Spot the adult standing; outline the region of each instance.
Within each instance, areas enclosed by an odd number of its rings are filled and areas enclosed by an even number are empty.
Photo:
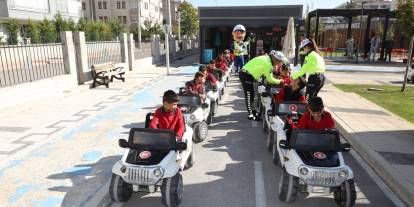
[[[348,58],[352,59],[353,58],[354,50],[354,40],[352,36],[346,41],[347,50],[347,54]]]
[[[282,52],[271,51],[269,55],[264,55],[256,57],[251,60],[240,70],[239,74],[239,78],[242,84],[243,89],[245,97],[245,102],[248,114],[248,119],[253,120],[258,120],[259,114],[253,109],[254,97],[254,89],[253,82],[257,80],[262,77],[265,77],[268,83],[273,84],[279,84],[285,81],[277,79],[273,76],[273,68],[277,65],[283,65],[285,58]]]
[[[306,89],[306,96],[307,100],[317,95],[324,84],[325,80],[324,72],[326,68],[324,60],[314,40],[310,39],[304,39],[300,45],[300,49],[304,48],[305,56],[305,60],[303,65],[298,72],[292,74],[292,79],[296,79],[299,77],[303,76],[307,73],[309,75],[308,79],[308,83]]]
[[[375,60],[377,51],[380,44],[380,38],[375,35],[371,38],[370,43],[370,58],[369,56],[370,61],[374,62]]]

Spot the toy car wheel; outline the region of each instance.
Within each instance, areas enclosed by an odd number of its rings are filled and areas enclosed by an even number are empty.
[[[263,107],[261,107],[261,108],[260,112],[261,110],[262,121],[262,125],[263,131],[264,133],[268,133],[269,129],[266,121],[266,116],[264,112]]]
[[[195,143],[199,143],[203,141],[207,138],[208,132],[207,124],[204,122],[199,122],[194,124],[193,129],[194,129],[193,140]]]
[[[161,196],[162,202],[165,206],[172,207],[177,207],[180,203],[182,199],[183,191],[183,182],[182,177],[180,173],[178,173],[174,176],[169,178],[164,178],[162,183],[161,190]]]
[[[282,167],[282,165],[280,159],[279,153],[277,149],[277,135],[278,134],[274,133],[274,139],[272,147],[272,160],[274,164]]]
[[[268,131],[267,138],[266,146],[268,150],[269,151],[271,152],[273,147],[274,137],[275,132],[273,130],[269,129]]]
[[[125,182],[122,177],[116,174],[113,174],[111,179],[109,192],[112,200],[118,202],[124,202],[128,201],[132,194],[132,185],[128,183]]]
[[[353,206],[355,203],[356,197],[356,193],[354,181],[353,179],[349,179],[342,183],[340,187],[334,188],[333,192],[334,196],[334,199],[337,204],[342,207],[346,207]]]
[[[184,169],[188,169],[192,167],[193,166],[195,161],[194,148],[194,144],[192,144],[193,146],[192,145],[192,150],[184,166]]]
[[[279,182],[278,196],[279,200],[286,202],[291,202],[295,200],[296,199],[298,182],[298,178],[294,176],[287,173],[285,169],[284,169]]]

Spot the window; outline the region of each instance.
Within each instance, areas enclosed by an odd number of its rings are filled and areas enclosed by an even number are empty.
[[[125,9],[126,7],[126,2],[124,1],[122,1],[122,9]]]
[[[100,0],[98,3],[98,8],[101,9],[102,9],[102,2]]]
[[[99,20],[102,21],[103,19],[103,17],[101,16],[99,16]]]
[[[84,2],[82,2],[82,10],[86,10],[86,3]]]
[[[105,0],[103,3],[103,9],[107,9],[107,2]]]
[[[116,5],[118,10],[119,9],[121,8],[121,2],[119,1],[118,0],[116,4],[118,5]]]
[[[124,15],[122,20],[123,24],[127,24],[127,17],[125,16]]]
[[[104,16],[104,18],[103,18],[105,22],[108,20],[108,16]]]

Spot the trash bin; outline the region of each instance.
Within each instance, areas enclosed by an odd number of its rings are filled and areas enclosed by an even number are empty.
[[[206,49],[204,50],[203,63],[205,64],[209,63],[213,58],[213,49]]]

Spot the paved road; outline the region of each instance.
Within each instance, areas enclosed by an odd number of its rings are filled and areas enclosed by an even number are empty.
[[[294,203],[286,204],[279,201],[277,195],[277,187],[281,169],[271,163],[271,155],[265,148],[265,134],[262,132],[260,122],[247,121],[244,111],[244,104],[238,82],[233,78],[226,89],[226,94],[219,108],[219,113],[209,131],[209,138],[203,143],[196,145],[196,163],[193,168],[183,172],[184,184],[184,196],[181,207],[230,207],[275,206],[335,206],[332,196],[321,193],[313,193],[307,196],[301,194]],[[369,174],[351,154],[346,154],[345,159],[354,171],[357,188],[357,206],[396,206],[377,185],[378,178],[372,178]],[[150,194],[136,194],[122,206],[127,207],[137,206],[144,207],[161,206],[160,193]]]

